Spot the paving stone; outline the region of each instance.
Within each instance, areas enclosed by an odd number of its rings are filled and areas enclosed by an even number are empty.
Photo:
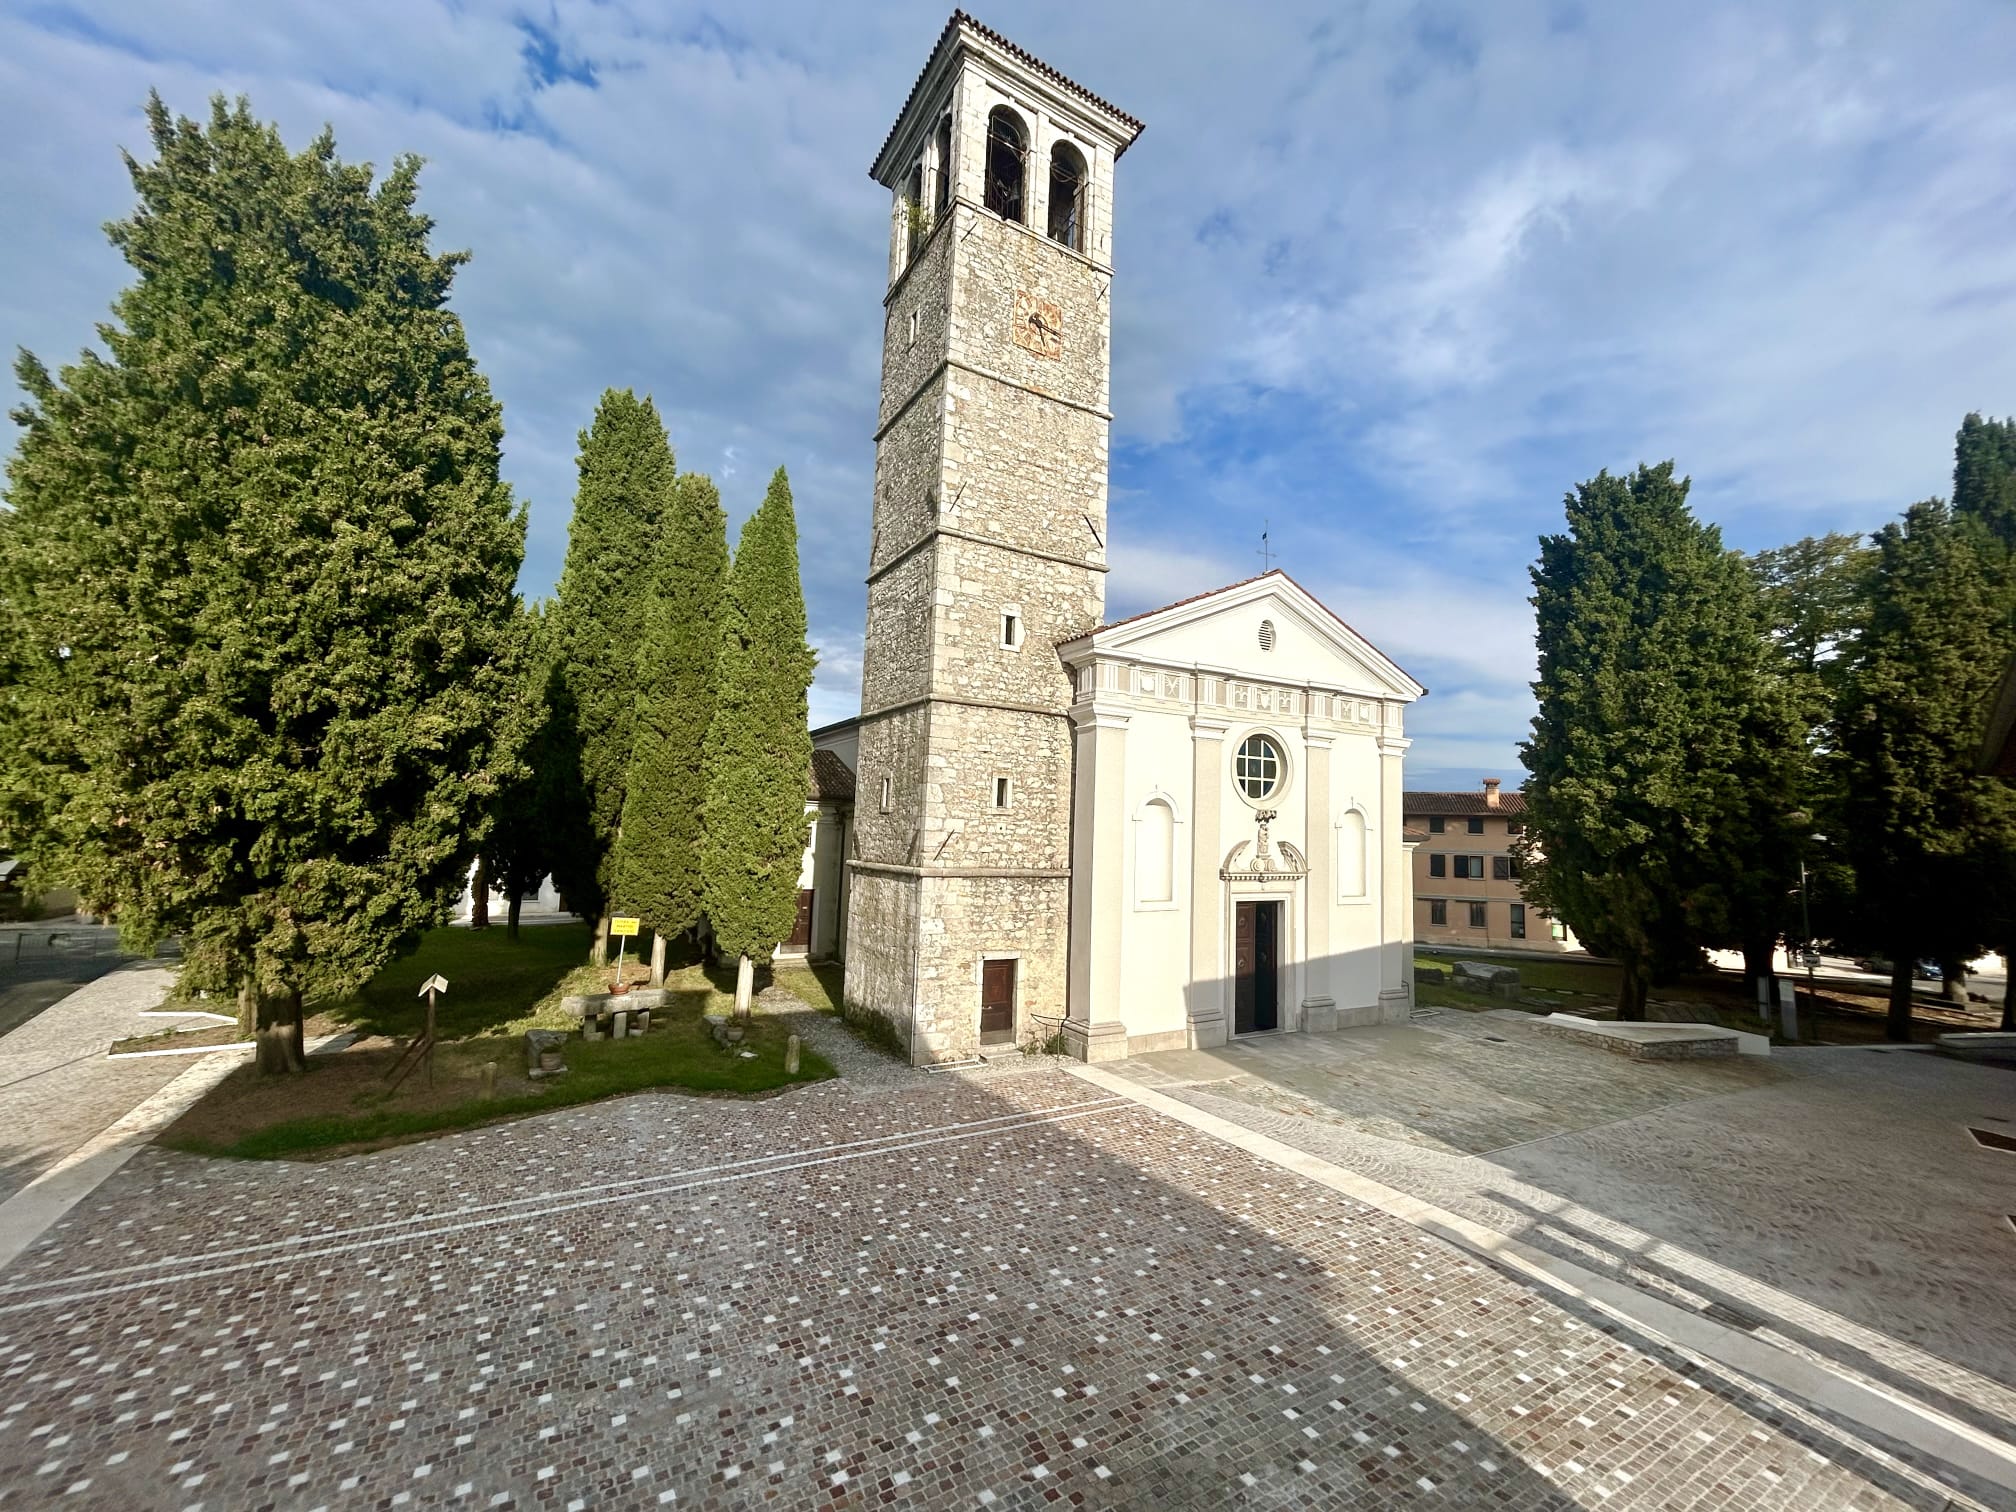
[[[304,1166],[219,1162],[148,1149],[0,1277],[0,1486],[64,1491],[107,1506],[1190,1507],[1937,1508],[1943,1500],[1855,1452],[1577,1318],[1410,1227],[1040,1064],[1028,1071],[921,1075],[869,1089],[830,1082],[751,1102],[644,1094],[352,1159]]]

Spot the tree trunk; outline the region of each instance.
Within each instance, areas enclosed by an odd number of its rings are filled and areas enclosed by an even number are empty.
[[[2004,974],[2004,992],[2000,1028],[2004,1032],[2016,1032],[2016,992],[2012,992],[2011,976],[2016,976],[2016,945],[2005,945],[2002,953],[2005,965]]]
[[[255,1060],[260,1074],[282,1074],[297,1073],[305,1069],[302,1050],[303,1034],[300,993],[296,991],[281,999],[247,988],[256,1004],[257,1018]]]
[[[591,964],[599,968],[608,964],[607,943],[612,925],[613,913],[606,904],[599,917],[596,937],[593,943],[591,953]]]
[[[1885,1033],[1888,1040],[1909,1043],[1912,1037],[1911,1031],[1913,1007],[1913,959],[1908,951],[1900,949],[1893,953],[1892,968]]]
[[[238,991],[237,1001],[238,1035],[241,1040],[252,1040],[258,1029],[257,999],[249,977],[241,981]]]
[[[514,890],[507,904],[507,938],[514,942],[518,940],[522,901],[517,891]]]
[[[649,985],[653,988],[663,988],[666,975],[669,943],[666,934],[654,931],[651,956]]]
[[[490,926],[488,898],[490,888],[487,866],[479,856],[471,878],[471,907],[469,927],[473,929],[484,929]]]
[[[739,956],[735,1000],[735,1010],[738,1017],[746,1019],[750,1016],[753,995],[754,963],[747,954]]]
[[[1746,992],[1752,1002],[1757,1004],[1760,1017],[1771,1018],[1780,1007],[1778,979],[1775,967],[1776,937],[1766,937],[1745,941],[1742,948]],[[1768,984],[1768,991],[1760,998],[1757,987],[1760,981]]]
[[[1957,959],[1942,958],[1940,963],[1942,979],[1942,994],[1946,1001],[1965,1004],[1966,1000],[1966,972],[1964,963]]]
[[[1618,1020],[1629,1022],[1643,1022],[1646,1017],[1646,1005],[1649,994],[1649,973],[1644,962],[1627,958],[1623,963],[1619,991]]]

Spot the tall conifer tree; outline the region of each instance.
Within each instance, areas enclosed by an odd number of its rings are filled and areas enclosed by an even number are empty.
[[[1992,926],[1983,886],[1985,858],[2007,837],[2008,791],[1974,770],[1984,713],[2010,656],[2012,638],[2001,612],[2001,595],[1985,567],[1978,535],[1938,500],[1913,505],[1902,520],[1876,533],[1870,609],[1836,713],[1834,737],[1842,844],[1855,870],[1860,931],[1891,959],[1893,970],[1886,1033],[1895,1040],[1911,1038],[1913,962],[1927,956],[1947,958],[1972,954]]]
[[[1624,968],[1619,1017],[1643,1019],[1651,976],[1730,927],[1730,901],[1722,886],[1729,862],[1717,844],[1728,817],[1742,807],[1741,740],[1762,643],[1753,593],[1741,561],[1687,507],[1688,483],[1667,462],[1621,477],[1601,473],[1566,497],[1568,533],[1543,538],[1534,581],[1539,663],[1533,736],[1521,749],[1528,770],[1526,839],[1535,899],[1565,920],[1591,948],[1617,958]]]
[[[423,928],[443,921],[462,885],[494,788],[492,721],[508,687],[523,521],[498,476],[501,418],[446,300],[461,255],[430,252],[428,219],[415,211],[418,160],[403,157],[375,187],[369,167],[340,162],[328,131],[297,156],[241,102],[215,101],[207,124],[173,119],[157,97],[147,107],[155,160],[128,163],[140,205],[109,234],[137,272],[101,332],[106,348],[53,376],[30,356],[19,361],[25,433],[7,471],[11,517],[0,543],[0,638],[19,669],[5,705],[5,842],[117,920],[135,946],[181,931],[192,984],[237,988],[266,1069],[299,1068],[302,996],[359,984]]]
[[[726,521],[715,486],[704,475],[689,473],[677,478],[656,554],[639,653],[634,737],[618,848],[616,903],[653,931],[652,982],[663,984],[668,937],[698,925],[703,915],[701,851],[706,793],[704,754],[713,714],[728,564]]]
[[[634,739],[639,644],[660,527],[671,503],[676,468],[665,430],[651,399],[612,389],[604,392],[590,428],[580,434],[579,476],[568,547],[554,607],[556,647],[579,735],[580,767],[590,816],[581,851],[558,861],[574,909],[599,923],[593,951],[598,962],[606,950],[616,837],[623,813],[626,780]]]
[[[806,617],[799,573],[795,516],[786,472],[778,468],[761,505],[743,527],[729,576],[714,717],[708,738],[706,824],[702,851],[705,906],[718,948],[738,961],[737,1011],[748,1013],[755,964],[765,963],[793,928],[807,822],[805,811],[811,754],[806,702],[816,660],[806,640]]]

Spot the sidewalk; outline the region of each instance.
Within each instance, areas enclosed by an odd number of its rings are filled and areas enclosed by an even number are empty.
[[[141,1011],[162,1002],[173,981],[173,971],[160,962],[134,962],[87,983],[0,1038],[0,1200],[11,1197],[69,1153],[111,1125],[188,1068],[188,1060],[175,1057],[112,1061],[105,1056],[116,1039],[171,1026],[176,1020],[140,1017]]]

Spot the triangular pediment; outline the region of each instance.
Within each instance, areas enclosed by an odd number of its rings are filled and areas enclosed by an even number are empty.
[[[1073,665],[1096,656],[1118,655],[1260,679],[1334,687],[1365,695],[1413,701],[1427,690],[1289,575],[1279,570],[1104,626],[1059,647],[1066,662]]]

